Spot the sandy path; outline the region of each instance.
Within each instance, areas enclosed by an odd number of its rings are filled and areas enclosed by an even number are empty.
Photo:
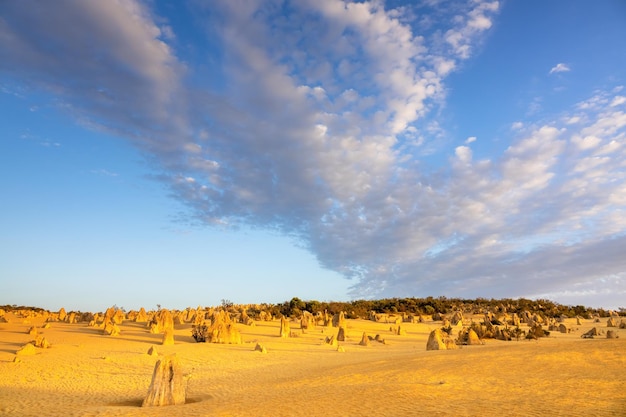
[[[15,322],[0,325],[0,416],[333,416],[412,416],[416,415],[445,416],[509,415],[530,416],[560,415],[567,416],[626,416],[626,332],[618,339],[580,340],[580,334],[598,323],[584,323],[572,334],[552,333],[551,337],[533,341],[507,342],[489,341],[483,346],[473,346],[453,351],[425,351],[427,335],[438,323],[406,324],[407,336],[390,334],[388,324],[357,320],[349,320],[348,340],[340,344],[347,350],[342,353],[323,343],[324,336],[334,333],[334,329],[318,329],[291,339],[279,339],[279,321],[258,323],[255,327],[239,325],[244,341],[242,345],[196,344],[190,336],[190,325],[177,326],[175,346],[160,346],[161,336],[150,334],[142,324],[125,322],[119,337],[103,336],[100,331],[82,324],[52,323],[51,329],[39,329],[54,346],[33,356],[24,356],[19,363],[12,363],[17,348],[32,338],[26,332],[32,323]],[[148,388],[156,358],[145,353],[152,345],[162,354],[176,353],[187,376],[187,405],[173,407],[139,408]],[[370,335],[380,334],[388,341],[386,345],[375,342],[369,347],[357,346],[364,330]],[[253,350],[257,340],[268,348],[267,355]],[[292,323],[293,332],[300,333],[298,324]]]

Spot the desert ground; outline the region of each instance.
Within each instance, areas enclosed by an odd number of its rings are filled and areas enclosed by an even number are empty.
[[[280,338],[280,320],[255,321],[253,325],[236,324],[242,339],[242,344],[197,343],[191,336],[191,323],[178,323],[174,330],[174,345],[162,345],[163,335],[150,333],[145,323],[126,320],[119,324],[120,334],[116,336],[103,335],[103,329],[84,323],[53,322],[44,328],[44,319],[39,317],[25,318],[7,312],[5,322],[0,324],[0,416],[421,416],[626,416],[626,331],[617,329],[618,338],[610,339],[603,335],[590,339],[581,338],[582,334],[594,327],[606,332],[606,321],[565,319],[570,333],[551,332],[549,336],[533,340],[485,340],[483,345],[463,346],[454,350],[425,350],[430,331],[441,327],[441,322],[402,323],[405,334],[397,335],[390,323],[359,319],[347,320],[346,339],[334,346],[325,343],[326,337],[337,335],[337,328],[318,326],[303,332],[298,321],[290,321],[292,337]],[[186,404],[160,407],[142,407],[158,359],[174,353],[178,359],[186,385]],[[52,346],[29,355],[16,355],[17,350],[34,338],[28,332],[33,326]],[[372,341],[368,347],[359,345],[364,332],[371,336],[379,335],[386,343]],[[266,353],[254,350],[258,343],[265,347]],[[152,346],[157,354],[147,354]]]

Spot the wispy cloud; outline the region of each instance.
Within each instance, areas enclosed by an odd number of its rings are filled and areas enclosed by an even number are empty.
[[[558,63],[558,64],[551,68],[549,72],[549,74],[551,74],[563,72],[568,72],[571,70],[569,66],[566,64],[562,63]]]
[[[624,257],[615,252],[624,245],[626,180],[624,139],[626,121],[616,93],[600,92],[552,121],[534,127],[519,121],[511,126],[510,148],[485,160],[474,157],[472,137],[454,149],[435,146],[441,127],[432,114],[445,100],[445,78],[471,55],[490,27],[500,5],[496,2],[457,3],[451,16],[426,25],[410,7],[386,9],[378,2],[304,1],[278,7],[278,2],[217,1],[195,10],[197,18],[206,22],[206,37],[219,46],[206,54],[219,54],[218,67],[210,75],[194,74],[191,60],[183,63],[167,40],[178,39],[175,28],[160,28],[148,7],[136,2],[66,2],[42,3],[37,10],[17,2],[5,2],[0,34],[0,67],[25,82],[39,83],[61,99],[67,111],[94,128],[105,128],[129,139],[155,160],[162,172],[161,180],[205,222],[213,224],[248,224],[282,231],[315,254],[322,265],[354,279],[354,295],[448,294],[473,296],[524,295],[554,291],[626,270]],[[434,151],[446,154],[448,162],[433,172],[423,171],[421,158]],[[565,64],[558,64],[549,73],[569,70]],[[53,46],[64,45],[63,54]]]
[[[105,169],[95,169],[90,171],[93,174],[110,177],[117,177],[119,174],[110,171]]]

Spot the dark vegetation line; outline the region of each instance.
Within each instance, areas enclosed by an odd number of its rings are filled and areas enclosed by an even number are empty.
[[[547,317],[565,316],[569,317],[597,315],[608,318],[610,311],[602,308],[593,308],[580,305],[564,305],[545,299],[532,300],[523,298],[515,299],[506,298],[500,299],[492,299],[480,298],[472,299],[452,298],[442,297],[410,298],[389,298],[377,300],[356,300],[348,302],[331,301],[325,302],[314,300],[305,301],[297,297],[279,304],[270,304],[266,303],[238,305],[229,300],[221,299],[221,307],[232,312],[241,312],[245,310],[250,317],[257,318],[262,311],[276,316],[301,317],[303,310],[311,313],[326,312],[330,314],[335,314],[342,311],[346,313],[346,318],[368,318],[369,312],[392,314],[400,314],[404,313],[417,315],[448,314],[458,311],[466,313],[483,313],[487,311],[504,311],[520,314],[524,311],[540,312]],[[45,308],[11,305],[5,305],[0,308],[6,311],[23,310],[45,311]],[[626,308],[620,306],[619,311],[620,315],[626,315]],[[124,310],[123,306],[118,308]]]
[[[345,318],[368,318],[369,312],[392,314],[414,314],[431,315],[436,313],[443,314],[450,314],[456,311],[467,313],[483,313],[487,311],[505,310],[509,313],[516,313],[520,314],[524,311],[539,312],[548,317],[554,317],[564,315],[568,317],[584,316],[597,314],[602,317],[609,317],[610,310],[592,308],[580,305],[575,306],[567,305],[562,305],[546,299],[531,300],[522,298],[516,299],[490,299],[480,298],[472,299],[452,298],[442,297],[410,298],[389,298],[377,300],[356,300],[349,302],[320,302],[315,300],[304,301],[296,297],[281,304],[262,304],[258,310],[271,312],[275,316],[279,314],[288,317],[299,317],[303,311],[308,311],[314,314],[318,312],[326,312],[334,314],[343,311],[347,313]],[[222,307],[228,308],[233,305],[229,300],[222,300]],[[256,312],[254,308],[248,308],[247,312],[252,318]],[[620,307],[619,311],[620,315],[626,315],[626,308]]]

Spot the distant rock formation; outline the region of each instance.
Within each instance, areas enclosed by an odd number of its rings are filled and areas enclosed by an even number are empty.
[[[103,331],[104,334],[112,336],[116,336],[120,335],[121,332],[119,327],[115,323],[109,322],[105,322],[104,326]]]
[[[179,365],[178,359],[174,354],[161,359],[156,363],[148,393],[142,404],[142,407],[178,405],[184,404],[186,399],[186,390],[182,372]]]
[[[33,343],[35,347],[45,349],[50,348],[51,346],[47,339],[43,336],[39,335],[35,340]]]
[[[483,343],[474,329],[470,328],[465,328],[460,331],[457,340],[457,344],[462,345],[482,345]]]
[[[250,326],[254,326],[255,324],[253,319],[248,315],[246,310],[244,308],[239,319],[239,322],[245,325]]]
[[[163,333],[162,345],[175,345],[174,332],[173,328],[166,328]]]
[[[271,313],[270,312],[262,311],[259,314],[259,319],[262,321],[272,321],[273,319],[273,317]]]
[[[148,322],[148,317],[144,308],[145,307],[141,307],[139,311],[136,316],[135,315],[134,321],[138,323],[143,323]]]
[[[316,325],[315,317],[311,313],[307,311],[303,311],[302,318],[301,316],[300,322],[300,326],[302,331],[314,329]]]
[[[58,320],[61,321],[65,321],[65,320],[67,316],[66,310],[63,307],[59,309],[58,315]]]
[[[345,327],[339,327],[336,339],[338,341],[345,341],[346,337],[345,332],[346,332]]]
[[[337,342],[336,338],[333,336],[327,336],[325,339],[325,343],[331,346],[337,347],[336,346],[338,345]]]
[[[346,325],[345,316],[343,310],[339,313],[334,315],[332,319],[332,326],[335,327],[345,327]]]
[[[210,323],[194,324],[192,327],[192,335],[197,342],[204,342],[226,344],[242,344],[241,335],[236,326],[232,321],[229,314],[226,311],[220,310],[218,311],[214,311],[210,319]]]
[[[429,336],[426,347],[426,350],[438,350],[457,349],[457,346],[447,333],[440,328],[432,331]]]
[[[166,309],[162,309],[159,314],[157,319],[158,327],[163,334],[162,345],[173,345],[175,341],[174,340],[174,320],[172,315],[170,311]]]
[[[581,338],[589,338],[591,339],[595,337],[593,336],[598,336],[600,335],[600,331],[595,327],[582,335],[581,334]]]
[[[280,327],[280,337],[283,338],[289,338],[291,335],[290,327],[289,322],[287,318],[283,316],[282,318],[281,316]]]
[[[450,321],[451,325],[455,326],[460,323],[462,324],[463,319],[463,315],[462,312],[458,311],[456,311],[450,319]]]
[[[363,332],[361,342],[360,340],[359,345],[364,346],[370,346],[370,341],[368,337],[366,332]]]

